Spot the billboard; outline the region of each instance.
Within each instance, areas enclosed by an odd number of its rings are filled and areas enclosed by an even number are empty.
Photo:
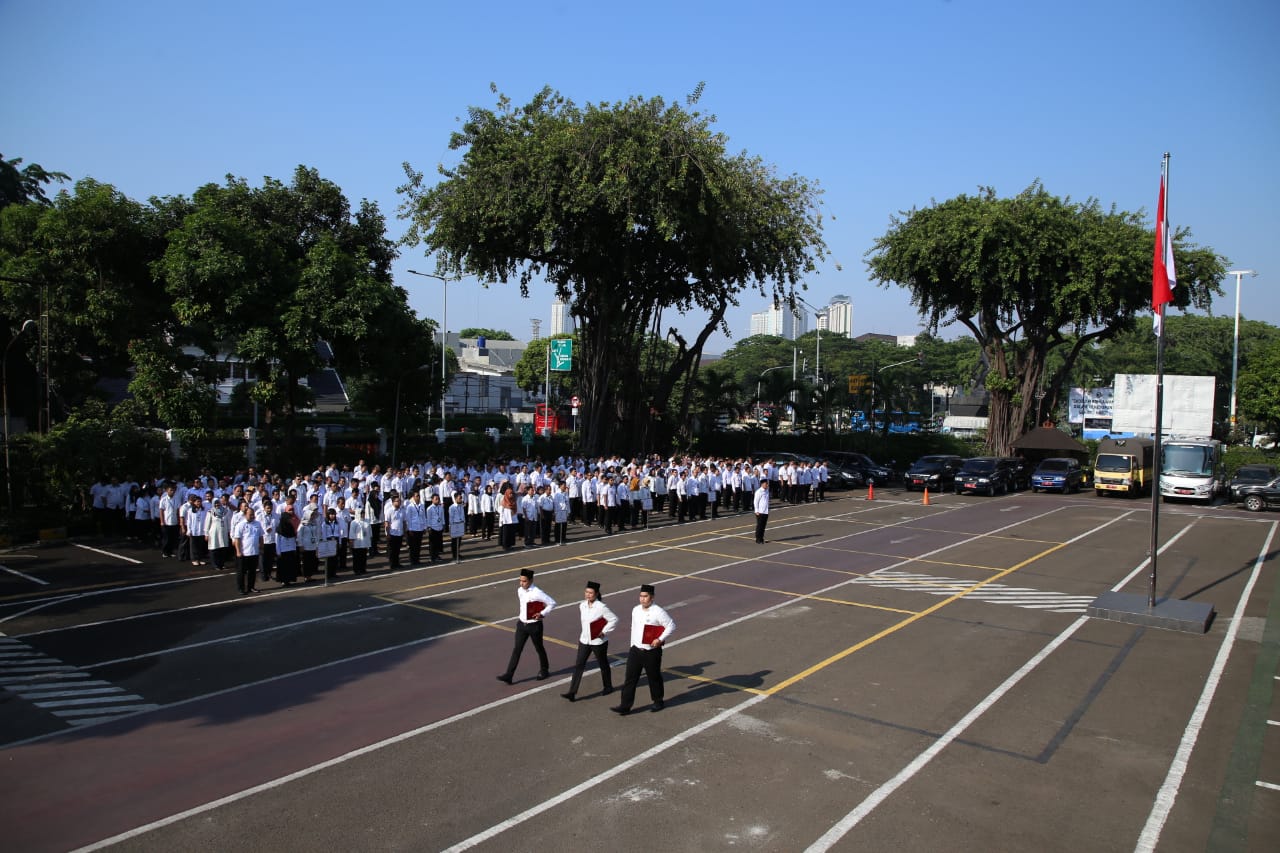
[[[1210,437],[1212,433],[1216,380],[1214,376],[1186,376],[1165,374],[1164,379],[1162,434],[1169,437]],[[1154,434],[1156,376],[1140,374],[1116,374],[1113,387],[1114,395],[1112,425],[1113,431],[1132,433],[1139,436],[1150,436]]]
[[[1083,424],[1086,418],[1112,418],[1114,405],[1114,389],[1110,387],[1088,388],[1074,387],[1069,390],[1068,411],[1068,422],[1075,424]]]

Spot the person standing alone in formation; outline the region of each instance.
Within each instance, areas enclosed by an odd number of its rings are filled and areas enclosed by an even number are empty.
[[[539,670],[536,677],[539,681],[549,677],[549,663],[543,640],[543,618],[554,609],[556,602],[533,583],[534,571],[523,568],[520,573],[518,594],[519,610],[513,649],[506,671],[496,679],[511,685],[526,639],[532,642],[539,659]]]
[[[768,520],[770,505],[770,481],[762,477],[759,485],[754,494],[753,503],[756,521],[755,534],[755,542],[762,545],[765,541],[765,531]]]
[[[230,536],[237,559],[237,583],[241,596],[254,592],[263,537],[263,530],[259,522],[255,520],[253,508],[246,508],[243,512],[242,520],[238,521]]]
[[[584,592],[584,599],[579,605],[580,610],[581,630],[574,670],[569,690],[561,696],[574,702],[589,657],[594,654],[600,669],[603,684],[602,695],[609,695],[613,691],[610,665],[608,659],[608,635],[614,628],[619,620],[604,602],[600,592],[600,583],[589,581]]]
[[[463,538],[467,532],[468,520],[468,514],[463,492],[454,492],[452,504],[448,508],[447,517],[448,531],[450,539],[452,560],[456,564],[460,562],[460,551]]]
[[[641,672],[646,675],[652,702],[650,711],[658,712],[664,709],[664,688],[661,671],[663,646],[667,643],[675,629],[675,623],[664,609],[653,603],[655,588],[647,584],[641,586],[638,605],[632,611],[631,635],[624,683],[621,693],[620,704],[611,708],[614,712],[624,716],[631,712]]]

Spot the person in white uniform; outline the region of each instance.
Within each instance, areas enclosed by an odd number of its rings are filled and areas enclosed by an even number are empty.
[[[611,672],[608,656],[608,635],[616,626],[618,618],[604,602],[600,592],[600,584],[595,581],[589,581],[584,592],[584,600],[579,604],[581,628],[574,671],[568,691],[561,695],[571,702],[575,700],[588,659],[593,653],[600,669],[603,686],[601,695],[609,695],[613,691]]]
[[[526,641],[532,642],[539,659],[539,670],[536,677],[539,681],[549,677],[549,663],[543,640],[543,620],[554,608],[557,602],[533,583],[534,571],[523,568],[520,573],[518,594],[519,610],[513,648],[506,671],[496,679],[510,685],[513,681],[513,677]]]
[[[664,709],[664,685],[662,679],[662,650],[675,630],[675,622],[664,609],[654,603],[654,586],[645,584],[641,586],[638,605],[632,610],[631,637],[624,683],[621,691],[620,704],[611,708],[614,712],[624,716],[631,712],[641,672],[646,675],[652,702],[650,711],[658,712]]]

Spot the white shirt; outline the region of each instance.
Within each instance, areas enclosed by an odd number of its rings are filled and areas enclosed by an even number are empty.
[[[651,645],[642,642],[646,625],[662,625],[664,629],[659,638],[663,645],[667,644],[676,627],[674,621],[662,607],[651,603],[647,609],[638,604],[633,608],[630,641],[631,646],[642,649],[652,649]]]
[[[557,602],[535,585],[531,584],[528,588],[519,587],[517,591],[519,602],[519,611],[518,615],[519,621],[528,624],[539,620],[526,618],[528,610],[527,606],[530,601],[541,601],[545,606],[540,615],[544,618],[555,608]]]
[[[239,556],[257,556],[260,552],[263,534],[263,528],[256,519],[252,521],[240,521],[233,531],[232,538],[237,546],[237,552]]]
[[[618,621],[617,617],[603,601],[598,599],[590,603],[584,600],[579,603],[581,624],[582,628],[579,643],[589,645],[602,645],[608,642],[608,635],[615,628]],[[607,621],[601,632],[601,636],[592,639],[590,624],[602,617]]]

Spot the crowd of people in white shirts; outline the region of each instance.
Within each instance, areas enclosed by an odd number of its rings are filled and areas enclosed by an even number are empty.
[[[86,494],[102,534],[124,535],[159,546],[162,556],[223,569],[235,567],[240,594],[255,592],[257,579],[288,585],[348,571],[363,575],[371,558],[385,551],[389,569],[402,568],[406,549],[409,566],[462,559],[465,540],[493,541],[504,550],[514,549],[521,534],[525,548],[567,543],[570,526],[598,526],[607,534],[648,526],[655,513],[677,523],[717,517],[722,512],[751,512],[768,514],[768,498],[793,503],[824,499],[828,473],[825,464],[689,456],[665,458],[653,456],[633,459],[562,457],[553,461],[526,460],[483,464],[428,460],[401,467],[328,465],[290,478],[251,467],[220,478],[207,469],[187,480],[114,478],[93,483]]]

